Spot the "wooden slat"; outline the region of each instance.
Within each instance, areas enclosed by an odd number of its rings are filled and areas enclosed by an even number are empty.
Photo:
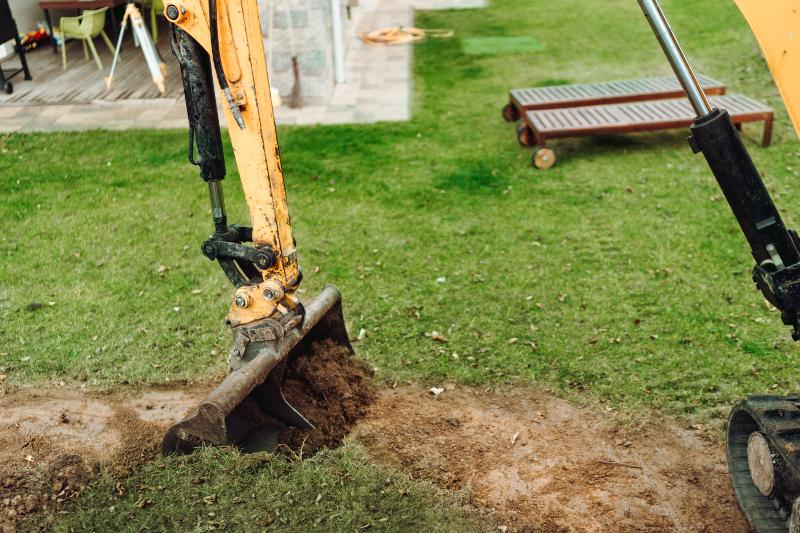
[[[688,127],[696,116],[687,98],[676,99],[582,107],[531,111],[526,113],[526,122],[537,131],[550,137],[558,133],[576,129],[582,129],[589,125],[604,127],[626,128],[640,124],[657,124],[665,122],[683,121]],[[761,114],[773,112],[768,106],[742,95],[711,96],[712,105],[727,109],[732,116],[747,114]]]
[[[659,99],[677,98],[684,95],[684,91],[674,76],[659,77],[627,80],[618,80],[594,83],[575,84],[533,88],[514,89],[510,91],[510,101],[521,112],[529,110],[604,104]],[[724,84],[707,76],[699,75],[698,80],[708,94],[717,95],[724,94],[726,89]]]
[[[685,98],[652,101],[529,111],[523,115],[523,120],[533,131],[538,143],[543,143],[545,139],[656,130],[686,127],[691,125],[696,115],[689,101]],[[758,121],[765,121],[764,143],[768,145],[773,112],[769,106],[743,95],[710,96],[712,106],[726,109],[735,123]]]

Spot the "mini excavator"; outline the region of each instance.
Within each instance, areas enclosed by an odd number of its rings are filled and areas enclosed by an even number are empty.
[[[753,281],[768,302],[780,310],[783,322],[792,328],[792,339],[800,340],[800,241],[795,231],[786,227],[727,112],[711,106],[656,0],[637,0],[696,113],[689,140],[692,152],[703,154],[747,240],[754,258]],[[751,526],[758,532],[800,532],[800,393],[788,396],[751,396],[737,403],[730,413],[727,432],[727,454],[730,477],[740,506]],[[760,44],[796,129],[800,134],[800,44],[800,3],[796,0],[735,0]]]
[[[256,0],[165,0],[164,14],[170,23],[171,47],[180,65],[189,122],[188,160],[197,167],[208,188],[215,232],[201,244],[202,255],[218,263],[234,287],[232,300],[225,322],[234,335],[229,358],[230,371],[221,384],[186,418],[168,429],[162,443],[162,453],[188,453],[201,444],[215,445],[232,444],[246,450],[274,449],[281,428],[312,429],[312,424],[285,399],[281,387],[286,364],[297,356],[314,356],[314,350],[344,347],[352,355],[341,307],[341,295],[335,287],[327,285],[317,297],[302,303],[295,294],[302,279],[289,217],[258,9]],[[222,187],[226,171],[216,100],[215,77],[252,225],[247,227],[228,223]]]
[[[340,345],[352,354],[341,306],[341,294],[329,285],[317,297],[302,303],[295,294],[302,279],[290,223],[256,0],[166,0],[164,13],[171,26],[171,45],[180,65],[189,122],[189,161],[197,166],[209,190],[214,232],[202,245],[202,254],[218,263],[235,288],[226,323],[233,331],[229,374],[188,417],[169,428],[162,443],[162,453],[188,453],[201,444],[233,444],[248,450],[275,448],[279,425],[309,430],[313,425],[284,399],[281,386],[286,364],[295,357],[310,356],[321,346]],[[656,0],[638,1],[696,113],[689,140],[692,151],[703,154],[747,240],[755,260],[752,279],[767,301],[780,310],[783,322],[792,328],[794,340],[800,340],[800,236],[786,227],[726,110],[712,108]],[[800,531],[800,394],[785,396],[751,396],[732,407],[728,428],[728,461],[731,478],[741,509],[757,532]],[[793,42],[800,37],[800,6],[796,0],[736,0],[760,43],[794,123],[800,133],[800,47]],[[228,224],[221,184],[226,172],[215,93],[219,93],[253,227]]]

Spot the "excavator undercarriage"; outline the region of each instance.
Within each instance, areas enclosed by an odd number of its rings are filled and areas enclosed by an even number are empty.
[[[740,507],[755,530],[759,532],[786,531],[789,518],[794,522],[789,526],[794,533],[800,526],[800,513],[793,510],[800,494],[800,395],[784,396],[751,396],[735,405],[730,415],[727,435],[729,472]]]

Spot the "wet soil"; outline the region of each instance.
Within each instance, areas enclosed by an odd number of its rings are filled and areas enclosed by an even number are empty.
[[[376,396],[376,391],[372,381],[372,371],[365,363],[351,355],[347,348],[328,342],[315,344],[311,352],[297,357],[287,366],[283,388],[285,398],[316,427],[312,431],[285,430],[278,441],[303,454],[313,453],[323,446],[336,447],[350,431],[357,421],[363,417]]]
[[[628,428],[621,426],[609,415],[577,407],[568,402],[527,389],[512,389],[500,394],[464,389],[448,390],[435,397],[430,392],[414,387],[382,392],[365,420],[359,423],[352,436],[367,447],[374,459],[403,469],[416,478],[428,479],[446,488],[467,491],[476,506],[493,512],[500,526],[523,532],[694,531],[743,532],[749,530],[737,506],[727,474],[723,445],[716,439],[671,421],[656,420]]]

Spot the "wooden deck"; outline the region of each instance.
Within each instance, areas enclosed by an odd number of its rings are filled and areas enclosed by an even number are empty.
[[[98,37],[94,42],[103,63],[103,70],[98,70],[92,59],[84,60],[81,43],[73,40],[67,41],[67,70],[62,69],[60,54],[54,54],[51,46],[41,47],[27,54],[33,80],[25,81],[20,77],[13,79],[14,91],[10,96],[0,92],[0,106],[7,104],[23,105],[30,104],[81,104],[99,100],[110,101],[130,99],[179,98],[183,92],[178,64],[170,49],[167,27],[163,26],[159,30],[158,48],[167,65],[166,92],[162,97],[152,81],[143,54],[134,46],[129,27],[122,45],[121,61],[117,65],[114,81],[110,90],[106,90],[104,78],[109,75],[113,56]],[[18,63],[15,55],[2,62],[10,67]]]

